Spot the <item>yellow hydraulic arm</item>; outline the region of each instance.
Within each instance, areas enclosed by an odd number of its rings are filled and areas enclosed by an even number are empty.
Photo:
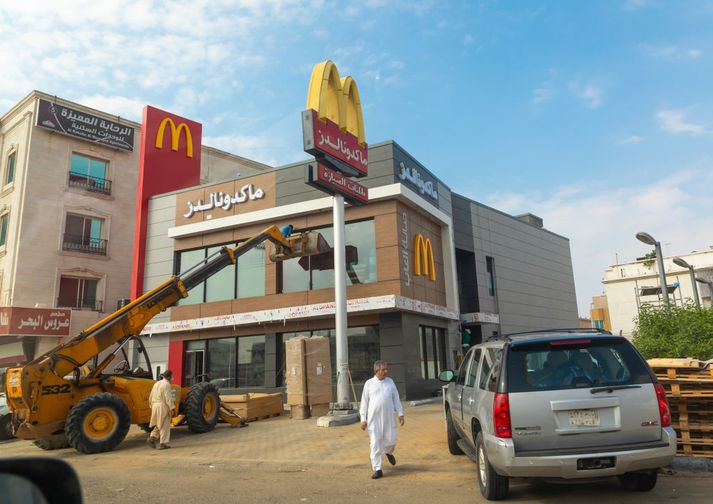
[[[32,361],[27,365],[48,363],[51,370],[58,376],[64,376],[83,365],[109,347],[126,337],[139,334],[147,323],[156,315],[188,295],[188,291],[227,266],[235,263],[238,257],[266,240],[270,241],[284,249],[290,250],[294,243],[283,236],[278,227],[273,225],[267,228],[263,232],[233,248],[227,246],[184,272],[167,280],[153,289],[80,333],[66,342]],[[101,373],[101,369],[95,369],[93,374]]]

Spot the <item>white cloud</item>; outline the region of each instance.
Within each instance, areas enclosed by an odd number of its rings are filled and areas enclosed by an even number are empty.
[[[533,90],[533,103],[537,105],[540,104],[545,103],[550,100],[554,96],[554,92],[551,86],[547,84],[545,84]]]
[[[649,57],[650,57],[668,60],[699,60],[703,55],[703,51],[696,48],[685,48],[675,45],[665,45],[659,46],[643,44],[640,46]]]
[[[76,101],[81,104],[112,114],[126,118],[137,122],[141,122],[143,108],[146,104],[146,101],[138,98],[129,98],[122,96],[109,96],[96,94],[94,95],[87,95],[79,97]]]
[[[475,39],[472,35],[468,34],[467,34],[463,37],[462,42],[462,44],[465,46],[469,46],[473,44],[475,40]]]
[[[704,126],[700,124],[696,124],[691,122],[687,122],[685,117],[686,111],[682,109],[660,110],[656,115],[660,128],[664,131],[674,134],[692,134],[696,135],[704,133],[706,130]]]
[[[665,243],[670,243],[668,252],[673,254],[693,250],[700,250],[713,244],[707,230],[713,229],[713,200],[708,193],[713,180],[713,163],[709,163],[690,170],[682,169],[664,178],[626,187],[601,185],[595,182],[556,189],[551,194],[539,195],[512,193],[499,193],[485,199],[486,203],[512,214],[531,212],[544,218],[545,228],[569,238],[573,263],[580,315],[588,315],[591,297],[604,291],[601,280],[607,267],[614,263],[617,253],[620,261],[633,260],[649,251],[633,237],[637,231],[646,231]]]
[[[591,83],[589,83],[582,85],[575,83],[569,86],[572,91],[588,108],[593,109],[599,108],[603,102],[603,93],[601,88]]]
[[[623,144],[630,144],[639,143],[643,141],[642,137],[638,135],[631,135],[620,139],[618,143]]]

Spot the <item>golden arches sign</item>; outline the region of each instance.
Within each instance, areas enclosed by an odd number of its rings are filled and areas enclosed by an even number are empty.
[[[170,118],[167,117],[162,120],[159,126],[157,133],[155,147],[162,150],[166,124],[170,125],[171,143],[171,150],[178,151],[180,137],[183,131],[185,131],[186,137],[186,155],[189,159],[193,157],[193,142],[191,132],[188,126],[183,122],[176,126],[175,122]]]
[[[430,240],[419,233],[415,236],[414,243],[414,274],[417,276],[424,275],[428,275],[430,280],[435,281],[436,279],[435,264],[432,247]]]
[[[307,100],[307,109],[312,109],[316,111],[320,120],[328,119],[337,124],[342,131],[347,131],[357,138],[359,145],[365,146],[365,132],[359,94],[356,82],[349,76],[340,79],[336,65],[330,60],[315,65],[311,76]]]

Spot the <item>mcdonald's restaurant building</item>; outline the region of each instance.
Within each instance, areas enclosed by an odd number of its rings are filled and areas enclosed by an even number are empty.
[[[465,343],[474,343],[495,333],[553,327],[576,327],[578,320],[568,239],[544,229],[542,220],[530,214],[514,217],[456,194],[395,141],[369,145],[369,175],[359,181],[369,189],[369,204],[345,208],[349,365],[357,395],[377,359],[386,360],[403,399],[427,398],[439,391],[438,372],[453,367]],[[334,264],[332,252],[272,263],[264,245],[240,257],[236,266],[223,270],[190,292],[190,296],[154,319],[144,330],[144,340],[155,370],[171,367],[183,386],[207,378],[224,388],[239,391],[280,391],[285,383],[284,342],[298,335],[331,337],[334,362]],[[222,245],[240,243],[271,225],[293,224],[295,231],[318,230],[332,244],[332,198],[305,183],[306,161],[218,183],[206,184],[155,195],[149,198],[143,283],[145,291],[212,254]]]

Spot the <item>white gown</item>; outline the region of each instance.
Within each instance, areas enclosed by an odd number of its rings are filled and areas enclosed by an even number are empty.
[[[403,410],[400,400],[398,391],[392,379],[387,377],[383,380],[374,377],[365,382],[360,407],[360,416],[362,422],[366,421],[370,437],[371,453],[371,462],[374,471],[381,470],[382,456],[386,453],[390,454],[394,451],[398,435],[394,412],[397,412],[399,416],[403,416]]]

